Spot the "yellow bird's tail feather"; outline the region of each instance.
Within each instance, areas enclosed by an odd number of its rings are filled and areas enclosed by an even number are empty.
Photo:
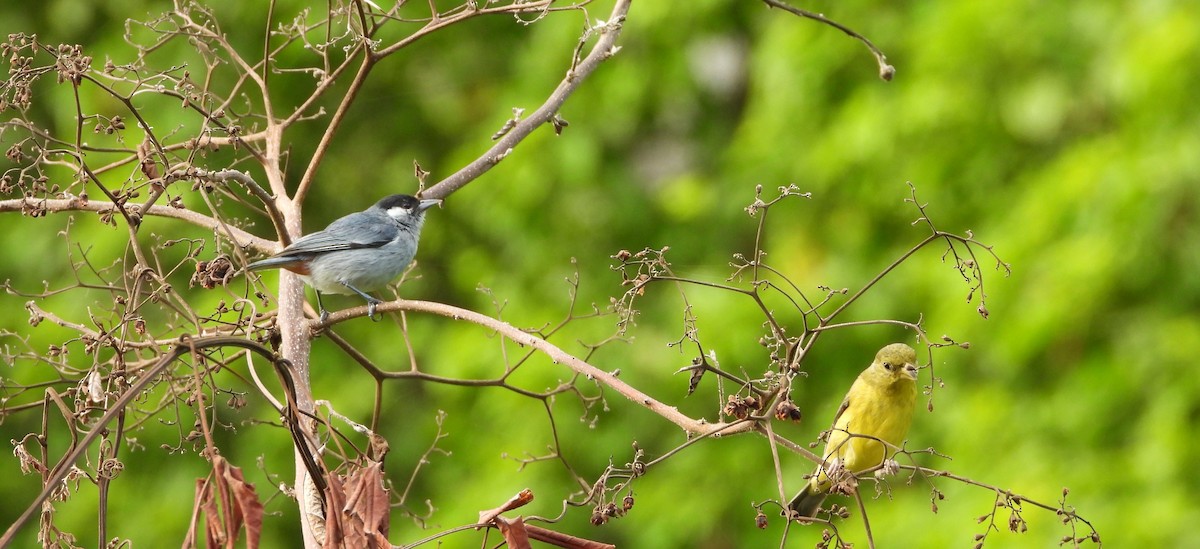
[[[815,490],[811,484],[807,484],[801,491],[789,504],[789,508],[804,517],[813,517],[825,499],[826,495],[824,491]]]

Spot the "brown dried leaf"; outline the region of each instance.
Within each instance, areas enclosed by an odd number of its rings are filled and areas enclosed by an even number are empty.
[[[217,547],[223,544],[225,537],[224,529],[221,522],[217,501],[213,489],[213,480],[211,475],[206,479],[197,479],[196,494],[196,510],[194,514],[203,515],[204,519],[205,537],[206,547]]]
[[[326,519],[326,539],[323,547],[331,549],[345,547],[390,548],[391,544],[387,539],[390,517],[390,500],[383,483],[381,463],[371,461],[368,466],[357,469],[349,475],[335,475],[330,477],[327,490],[328,515]]]
[[[213,458],[214,471],[206,478],[196,480],[195,499],[191,523],[188,534],[183,543],[183,548],[197,547],[195,529],[202,515],[204,523],[205,547],[218,547],[234,548],[244,525],[246,533],[246,549],[257,549],[260,540],[264,510],[252,484],[246,482],[240,468],[233,466],[219,454]]]
[[[217,455],[214,460],[214,464],[226,487],[226,508],[230,511],[229,526],[234,526],[228,530],[230,534],[229,540],[230,548],[239,531],[244,524],[246,533],[247,549],[257,549],[261,536],[264,508],[258,497],[253,484],[247,483],[240,468],[233,466],[221,456]]]
[[[147,139],[138,145],[136,151],[139,162],[139,166],[143,174],[150,180],[155,180],[159,178],[159,170],[152,156],[154,151],[152,143]]]
[[[529,537],[526,532],[524,523],[521,517],[510,520],[500,517],[495,517],[494,522],[500,531],[504,536],[509,549],[531,549],[531,545],[529,541]]]
[[[390,449],[387,440],[375,433],[371,432],[369,435],[369,440],[371,451],[369,455],[374,459],[382,461]]]
[[[359,469],[348,480],[348,490],[346,502],[342,509],[343,514],[356,516],[363,524],[365,534],[383,534],[385,538],[389,528],[390,510],[390,504],[387,491],[383,486],[383,477],[380,462],[372,462],[367,467]]]
[[[510,510],[518,508],[526,505],[534,499],[532,491],[527,488],[518,493],[509,500],[497,508],[480,512],[478,524],[489,524],[501,514]]]
[[[337,475],[329,475],[326,490],[326,499],[328,511],[325,524],[326,534],[323,549],[334,549],[353,546],[346,543],[345,527],[343,523],[343,517],[339,510],[345,507],[345,493],[341,477]]]

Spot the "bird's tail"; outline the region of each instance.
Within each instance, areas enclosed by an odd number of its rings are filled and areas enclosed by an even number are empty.
[[[245,269],[247,272],[273,268],[283,268],[293,270],[299,262],[296,257],[284,256],[276,256],[257,261],[247,265]]]
[[[803,517],[813,517],[826,497],[825,491],[815,488],[812,483],[809,483],[795,496],[789,504],[789,508]]]

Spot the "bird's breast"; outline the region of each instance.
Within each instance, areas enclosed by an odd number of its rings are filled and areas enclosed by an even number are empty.
[[[310,276],[316,289],[324,293],[347,294],[353,293],[341,283],[347,283],[362,291],[373,291],[384,287],[399,277],[412,261],[417,249],[416,242],[412,240],[398,239],[380,247],[345,250],[323,254],[310,261]]]

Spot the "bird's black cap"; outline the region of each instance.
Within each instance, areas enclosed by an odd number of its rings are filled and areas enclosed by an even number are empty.
[[[375,207],[385,210],[398,207],[410,210],[416,209],[420,205],[420,200],[413,196],[404,194],[396,194],[385,197],[376,203]]]

